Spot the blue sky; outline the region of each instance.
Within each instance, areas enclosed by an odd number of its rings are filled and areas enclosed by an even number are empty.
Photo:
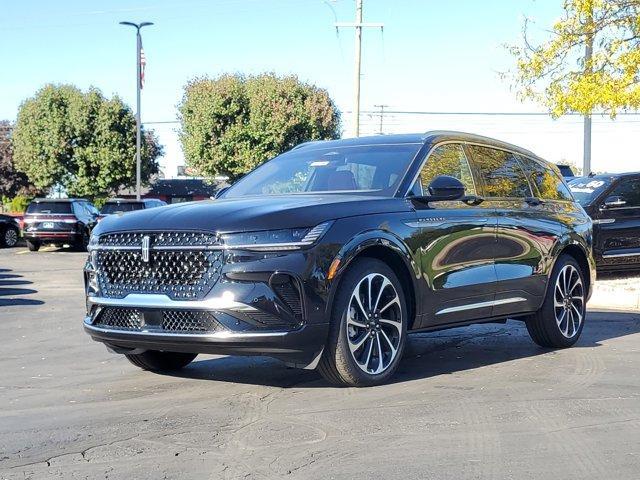
[[[147,63],[147,82],[143,93],[142,122],[174,121],[184,83],[196,76],[214,76],[226,72],[256,73],[269,70],[280,74],[291,73],[327,89],[342,110],[352,109],[353,72],[353,31],[344,29],[336,36],[334,13],[341,22],[354,20],[354,0],[262,0],[64,1],[3,1],[0,29],[5,40],[0,47],[4,67],[0,73],[0,118],[14,119],[20,102],[47,82],[72,83],[82,88],[95,85],[108,95],[117,94],[132,106],[135,101],[135,46],[133,29],[118,25],[119,20],[152,21],[156,24],[142,31]],[[384,33],[376,29],[365,30],[362,73],[362,109],[372,110],[376,104],[387,104],[392,110],[465,111],[542,111],[536,105],[522,105],[496,73],[511,68],[512,62],[502,44],[519,42],[523,15],[531,16],[542,30],[560,15],[562,0],[460,0],[453,2],[430,0],[365,0],[365,21],[385,23]],[[387,116],[385,132],[423,131],[434,128],[452,128],[490,135],[528,147],[551,160],[580,161],[582,153],[580,118],[571,117],[555,122],[545,117],[528,118]],[[639,125],[627,117],[613,124],[607,120],[597,120],[594,129],[594,169],[624,170],[633,168],[637,162],[623,153],[634,146],[630,139]],[[170,177],[183,160],[173,124],[153,125],[167,149],[163,168]],[[378,118],[363,116],[363,133],[376,133]],[[615,143],[620,160],[611,167],[611,143]],[[346,133],[350,131],[349,115],[343,116]]]

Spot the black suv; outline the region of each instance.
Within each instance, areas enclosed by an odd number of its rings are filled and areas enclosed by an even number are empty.
[[[98,219],[99,221],[109,215],[126,213],[128,212],[152,208],[166,205],[166,202],[158,199],[150,199],[132,200],[134,199],[113,199],[106,202],[100,210]]]
[[[578,177],[570,181],[569,186],[577,200],[591,217],[594,224],[594,255],[598,270],[625,269],[640,269],[640,173],[594,175],[587,177]]]
[[[13,247],[17,245],[19,239],[20,233],[20,229],[19,222],[15,218],[8,215],[4,215],[0,214],[0,247]]]
[[[523,319],[534,342],[546,347],[570,347],[580,337],[595,271],[591,251],[592,221],[572,196],[556,167],[526,150],[488,138],[453,132],[431,132],[419,135],[397,135],[306,143],[272,160],[245,176],[216,199],[105,218],[93,232],[85,273],[87,312],[83,325],[88,334],[143,369],[160,371],[183,368],[200,353],[274,356],[296,367],[317,368],[327,379],[340,385],[371,385],[386,381],[396,370],[409,333],[515,318]]]
[[[82,199],[48,199],[34,199],[28,207],[24,219],[24,228],[23,233],[30,251],[37,251],[42,244],[53,244],[60,246],[67,244],[78,250],[85,250],[88,244],[91,230],[97,221],[98,211],[89,201]]]

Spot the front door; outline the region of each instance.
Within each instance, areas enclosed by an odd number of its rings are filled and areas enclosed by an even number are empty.
[[[425,314],[421,328],[457,323],[490,316],[495,293],[496,278],[493,260],[496,239],[495,235],[496,221],[493,208],[477,197],[476,201],[454,201],[430,202],[428,206],[415,203],[416,211],[414,226],[419,230],[418,236],[420,269],[425,290]],[[477,196],[476,182],[462,145],[453,142],[434,147],[428,156],[419,176],[411,190],[414,195],[426,194],[430,182],[439,175],[448,175],[460,179],[465,186],[465,193],[469,196]]]
[[[594,215],[594,220],[597,230],[595,250],[601,254],[604,264],[608,266],[620,265],[631,266],[640,263],[640,177],[630,177],[619,180],[600,203],[598,210]]]

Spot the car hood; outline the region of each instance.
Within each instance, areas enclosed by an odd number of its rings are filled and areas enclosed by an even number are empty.
[[[186,203],[119,214],[109,215],[100,222],[94,231],[98,235],[110,232],[140,230],[156,231],[179,230],[195,230],[225,233],[230,232],[242,232],[303,227],[312,227],[329,220],[354,216],[410,211],[412,207],[406,199],[349,195],[284,195],[223,199]]]

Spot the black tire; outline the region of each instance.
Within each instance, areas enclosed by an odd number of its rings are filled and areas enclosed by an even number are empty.
[[[28,250],[34,252],[39,250],[41,245],[40,242],[36,241],[28,240],[26,242],[27,244]]]
[[[571,255],[563,254],[557,260],[551,275],[542,307],[537,312],[526,319],[526,325],[530,336],[535,343],[546,348],[565,348],[570,347],[576,343],[580,336],[585,323],[586,303],[586,296],[587,290],[583,272],[576,260]],[[578,294],[582,296],[582,302],[574,302],[574,312],[579,312],[581,316],[577,329],[574,321],[570,324],[568,318],[561,316],[565,307],[556,307],[556,299],[560,299],[562,291],[557,290],[558,279],[565,267],[572,272],[572,279],[579,278],[580,285]],[[562,328],[563,322],[558,322],[556,315],[566,320],[567,334],[563,333]],[[572,313],[572,318],[578,318],[577,313]],[[570,332],[574,332],[570,336],[566,336]],[[575,328],[570,329],[569,325]]]
[[[179,370],[186,366],[196,358],[197,354],[149,350],[139,354],[127,354],[125,355],[130,362],[141,369],[158,372]]]
[[[80,252],[86,252],[89,242],[90,239],[88,231],[84,230],[81,237],[77,242],[72,245],[72,249],[75,251]]]
[[[18,242],[20,233],[18,229],[9,225],[1,234],[0,242],[0,246],[5,247],[11,248],[16,246]]]
[[[333,302],[328,339],[321,359],[318,368],[319,373],[327,380],[336,385],[361,387],[381,384],[387,381],[395,372],[400,362],[406,341],[406,337],[408,314],[404,292],[400,281],[388,265],[379,260],[364,257],[356,260],[349,268],[342,279]],[[347,317],[350,313],[352,294],[360,283],[370,274],[380,274],[387,278],[392,284],[399,301],[400,323],[400,333],[394,326],[397,341],[395,357],[392,356],[385,370],[378,374],[366,372],[359,366],[349,348],[350,336]],[[365,339],[369,330],[363,329],[360,338]],[[366,369],[370,363],[365,360]],[[380,363],[380,356],[384,357],[384,353],[377,358]]]

